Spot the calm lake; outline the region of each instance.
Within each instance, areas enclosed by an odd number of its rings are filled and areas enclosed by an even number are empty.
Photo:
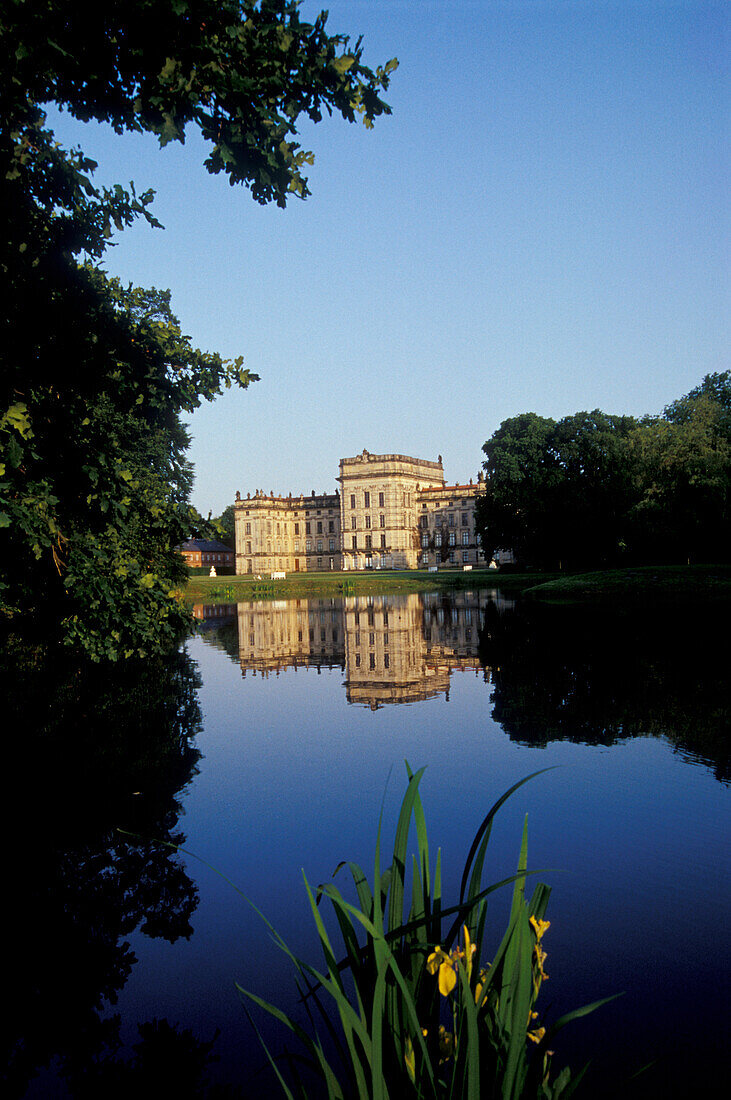
[[[427,768],[421,787],[432,849],[441,845],[445,902],[455,895],[472,836],[492,803],[519,778],[546,767],[499,811],[485,878],[497,881],[515,870],[524,816],[528,813],[529,863],[550,886],[547,973],[538,1007],[549,1018],[615,992],[625,995],[557,1036],[555,1065],[593,1063],[584,1096],[720,1096],[729,1086],[726,1030],[731,920],[729,829],[731,750],[726,608],[572,609],[513,602],[489,590],[459,593],[250,603],[195,608],[199,630],[178,654],[101,678],[95,670],[69,668],[61,654],[51,668],[3,666],[4,690],[8,703],[6,861],[11,889],[4,919],[9,962],[6,1096],[127,1096],[158,1069],[168,1095],[234,1097],[277,1095],[233,982],[296,1012],[292,969],[236,886],[267,916],[296,953],[320,965],[301,869],[312,885],[329,879],[340,860],[356,860],[370,875],[381,803],[386,856],[406,782],[405,762]],[[494,947],[504,928],[508,895],[492,903]],[[277,1050],[284,1040],[276,1025],[255,1017]],[[218,1030],[210,1064],[197,1088],[205,1048]],[[633,1084],[627,1079],[649,1061],[656,1065]]]

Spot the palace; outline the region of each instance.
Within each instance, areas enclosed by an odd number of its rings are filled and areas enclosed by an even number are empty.
[[[260,491],[243,499],[237,491],[235,506],[236,574],[254,573],[423,568],[486,565],[475,530],[474,506],[478,495],[485,490],[480,474],[477,483],[445,485],[441,455],[436,462],[396,454],[374,455],[364,450],[358,457],[340,459],[339,490],[332,494],[269,496]]]

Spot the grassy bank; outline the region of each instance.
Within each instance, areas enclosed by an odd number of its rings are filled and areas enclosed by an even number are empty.
[[[434,574],[421,571],[317,573],[288,574],[284,580],[271,581],[267,579],[257,581],[253,575],[214,578],[197,576],[190,577],[185,593],[186,601],[190,603],[233,602],[265,598],[281,599],[332,596],[404,593],[431,591],[456,591],[490,587],[498,588],[506,593],[519,593],[555,575],[503,573],[493,570],[485,569],[466,572],[459,570],[447,570]]]
[[[605,602],[618,600],[667,601],[708,601],[731,599],[731,565],[692,565],[688,566],[649,566],[600,571],[546,579],[536,585],[526,586],[525,591],[530,597],[550,602]]]

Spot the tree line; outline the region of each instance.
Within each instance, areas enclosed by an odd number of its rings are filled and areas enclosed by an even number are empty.
[[[660,416],[635,417],[610,415],[598,410],[575,413],[558,421],[530,412],[505,420],[483,447],[486,491],[477,503],[477,526],[487,555],[510,548],[520,566],[550,570],[611,567],[624,564],[728,561],[731,554],[731,372],[707,374],[696,388],[666,407]]]

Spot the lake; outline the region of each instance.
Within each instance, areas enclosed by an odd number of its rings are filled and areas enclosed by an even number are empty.
[[[62,655],[42,664],[8,658],[2,670],[8,707],[6,858],[11,889],[4,919],[12,1022],[6,1033],[7,1093],[21,1097],[128,1095],[144,1073],[165,1082],[166,1094],[207,1095],[195,1086],[208,1053],[214,1057],[202,1080],[218,1084],[217,1096],[277,1096],[233,982],[296,1012],[291,967],[235,884],[266,915],[296,953],[320,965],[301,872],[314,884],[328,880],[341,860],[355,859],[371,875],[379,812],[387,849],[406,782],[405,764],[427,767],[421,786],[432,848],[441,846],[445,902],[455,895],[472,836],[490,805],[519,778],[545,768],[510,799],[497,818],[485,877],[499,881],[515,869],[524,817],[528,813],[529,863],[550,886],[547,972],[539,1006],[548,1018],[615,992],[624,996],[556,1037],[556,1065],[592,1063],[585,1095],[682,1097],[720,1092],[728,1059],[724,1025],[730,956],[729,806],[731,695],[729,691],[725,608],[573,609],[510,601],[493,591],[197,606],[198,631],[177,654],[110,673],[70,665]],[[509,900],[496,894],[489,930],[500,937]],[[279,1049],[281,1032],[257,1015],[266,1036]],[[649,1061],[656,1065],[632,1084],[627,1079]]]

